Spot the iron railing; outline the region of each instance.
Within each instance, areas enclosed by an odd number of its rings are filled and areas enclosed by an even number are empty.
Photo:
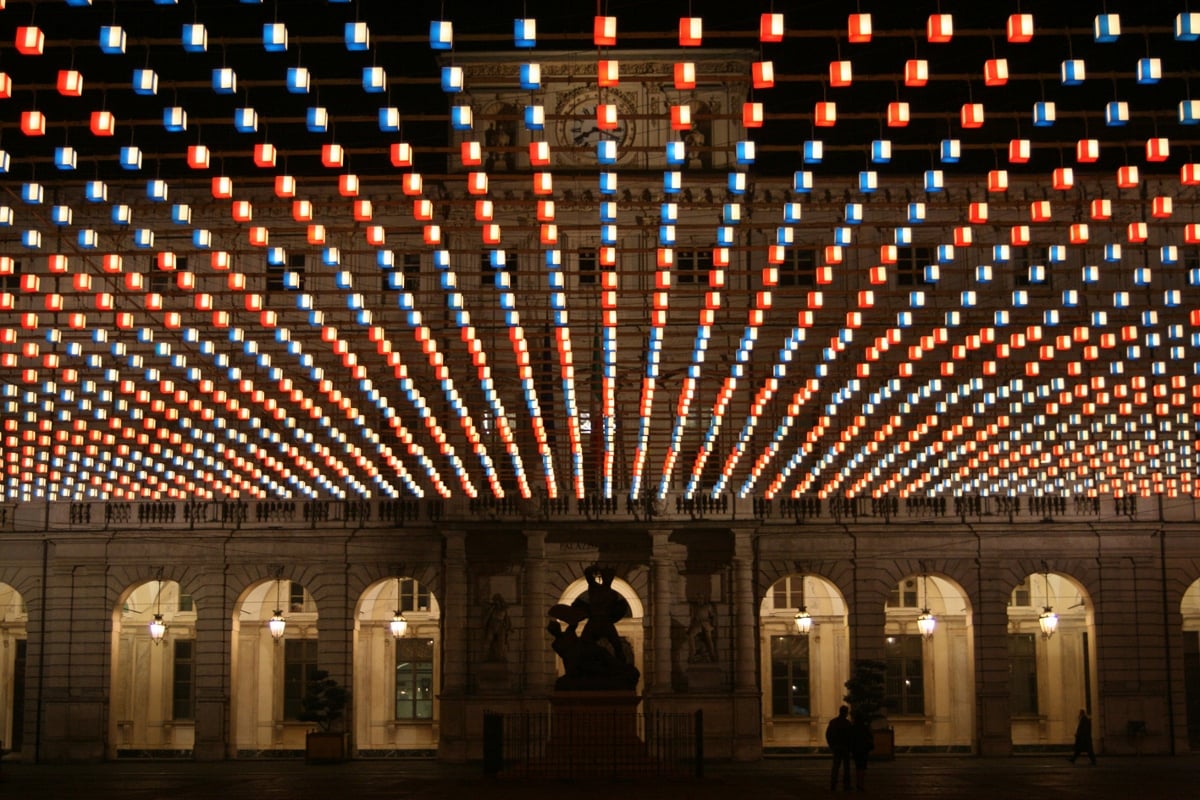
[[[556,712],[484,713],[484,769],[487,774],[509,777],[564,778],[591,777],[701,777],[703,773],[703,712],[683,713]]]

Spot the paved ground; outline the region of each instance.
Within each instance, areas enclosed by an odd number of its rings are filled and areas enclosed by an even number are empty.
[[[704,779],[644,780],[531,781],[485,778],[479,765],[448,765],[427,761],[359,761],[333,765],[307,765],[299,761],[247,761],[208,763],[144,761],[79,765],[32,765],[6,761],[0,771],[0,798],[18,800],[198,800],[257,800],[313,798],[372,800],[379,798],[425,800],[505,800],[652,800],[784,800],[828,796],[828,761],[816,758],[772,759],[750,764],[710,763]],[[989,759],[966,756],[904,756],[892,762],[871,764],[866,794],[892,798],[996,800],[1055,800],[1059,798],[1097,800],[1194,800],[1200,796],[1200,756],[1103,758],[1096,767],[1047,756]]]

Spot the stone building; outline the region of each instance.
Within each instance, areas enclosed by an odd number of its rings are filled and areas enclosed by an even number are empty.
[[[1189,93],[1200,14],[1156,18],[1148,8],[1087,16],[1041,3],[1036,14],[813,11],[804,21],[763,9],[704,9],[703,25],[658,8],[620,19],[563,12],[540,25],[504,20],[399,20],[387,3],[293,2],[269,15],[255,3],[154,3],[145,16],[78,3],[32,26],[13,21],[15,0],[3,12],[5,128],[0,215],[0,403],[0,743],[23,760],[297,756],[312,725],[298,718],[306,683],[321,668],[352,690],[345,721],[354,757],[481,758],[484,712],[544,712],[561,669],[546,629],[549,608],[579,598],[589,566],[609,568],[630,612],[617,626],[639,671],[642,712],[703,713],[705,753],[735,759],[818,751],[857,661],[885,662],[887,723],[898,751],[1000,755],[1067,748],[1080,708],[1090,712],[1101,751],[1169,754],[1200,744],[1200,535],[1195,440],[1200,414],[1200,229],[1194,219],[1199,169],[1188,137],[1200,109]]]

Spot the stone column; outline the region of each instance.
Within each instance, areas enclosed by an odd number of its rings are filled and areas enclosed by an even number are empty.
[[[231,673],[230,649],[232,622],[231,600],[227,591],[227,572],[224,565],[216,564],[202,570],[191,579],[185,588],[193,595],[196,605],[195,649],[196,657],[196,697],[193,757],[198,761],[221,760],[232,755],[228,713],[230,697],[229,677]]]
[[[734,530],[733,585],[734,618],[737,631],[734,639],[735,647],[734,686],[736,691],[749,691],[757,689],[755,646],[757,629],[753,575],[754,558],[753,547],[753,529]]]
[[[1012,754],[1007,606],[1012,587],[1007,574],[998,561],[989,559],[980,563],[980,582],[978,598],[973,598],[973,623],[976,651],[976,695],[979,756],[1008,756]]]
[[[758,760],[762,754],[762,741],[761,694],[757,680],[756,644],[758,635],[757,597],[754,582],[755,559],[754,546],[755,529],[733,529],[733,596],[735,633],[733,639],[735,649],[732,716],[732,755],[735,760]]]
[[[548,637],[543,628],[549,606],[546,596],[546,563],[545,530],[525,531],[526,551],[523,577],[522,604],[524,621],[522,638],[524,657],[524,692],[527,697],[537,697],[545,694],[548,690],[550,673],[547,665]]]
[[[467,651],[466,632],[468,623],[466,607],[470,597],[466,565],[465,531],[442,531],[445,539],[444,574],[442,605],[442,627],[444,640],[442,656],[443,674],[441,689],[444,696],[460,696],[465,693],[467,682]]]
[[[673,597],[672,586],[675,570],[668,551],[671,530],[667,529],[650,530],[652,541],[652,647],[651,680],[646,682],[652,692],[658,694],[670,693],[672,686],[671,605]]]

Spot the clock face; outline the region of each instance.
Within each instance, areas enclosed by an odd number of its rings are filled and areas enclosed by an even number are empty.
[[[566,93],[560,99],[557,110],[560,118],[557,128],[557,142],[564,158],[571,162],[582,164],[595,163],[597,142],[614,141],[618,149],[618,159],[623,159],[629,152],[625,148],[633,142],[635,105],[623,95],[610,91],[602,101],[593,88],[583,87]],[[614,104],[617,109],[616,126],[609,128],[601,128],[597,116],[597,108],[602,103]]]
[[[628,135],[628,121],[620,118],[619,113],[616,127],[603,129],[599,127],[597,116],[598,102],[584,102],[577,107],[567,126],[567,140],[565,144],[583,147],[594,147],[597,142],[605,140],[615,141],[619,147],[625,143]]]

